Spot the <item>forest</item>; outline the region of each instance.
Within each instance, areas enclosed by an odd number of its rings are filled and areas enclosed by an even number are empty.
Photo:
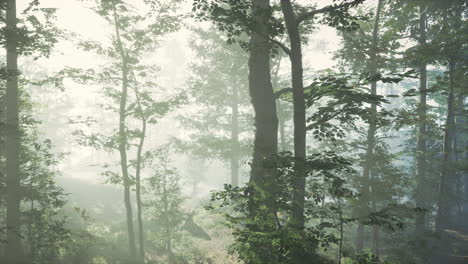
[[[0,0],[0,113],[0,264],[468,264],[468,0]]]

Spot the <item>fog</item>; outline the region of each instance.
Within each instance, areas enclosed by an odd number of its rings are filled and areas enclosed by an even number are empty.
[[[310,1],[268,0],[6,0],[1,3],[0,107],[0,263],[14,264],[53,263],[61,264],[228,263],[260,264],[265,263],[370,263],[468,263],[468,175],[466,171],[467,150],[467,2],[463,0],[440,1],[368,0],[318,0]]]

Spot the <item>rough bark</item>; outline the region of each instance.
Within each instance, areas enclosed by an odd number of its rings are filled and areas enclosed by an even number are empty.
[[[270,67],[270,52],[271,44],[262,35],[266,34],[266,27],[269,17],[265,11],[269,9],[270,5],[269,0],[253,0],[253,12],[255,19],[255,30],[251,31],[251,36],[249,44],[250,49],[249,66],[249,91],[255,115],[255,131],[253,155],[250,183],[254,184],[263,189],[267,184],[272,172],[264,162],[273,156],[277,154],[278,130],[278,121],[276,111],[276,104],[275,97],[271,82]]]
[[[129,71],[126,52],[120,37],[120,29],[118,15],[114,4],[113,10],[115,30],[118,48],[122,62],[121,68],[122,74],[122,79],[121,94],[119,112],[119,133],[118,131],[120,162],[124,188],[124,201],[126,209],[127,227],[128,233],[129,251],[131,259],[135,259],[136,255],[136,250],[135,237],[133,223],[133,216],[130,190],[131,182],[129,178],[128,170],[127,147],[127,136],[125,126],[127,97],[128,95],[128,77]]]
[[[368,213],[369,209],[368,203],[370,199],[370,176],[372,168],[375,143],[375,136],[377,129],[376,119],[377,117],[377,104],[371,104],[370,111],[369,127],[367,133],[365,158],[363,168],[363,187],[361,191],[361,207],[363,210],[361,217],[366,215]],[[376,74],[378,69],[377,55],[378,41],[378,36],[380,17],[383,1],[384,0],[379,0],[378,3],[374,23],[372,37],[372,42],[370,54],[369,71],[372,74]],[[362,221],[358,221],[358,230],[356,247],[358,252],[362,252],[364,245],[364,235],[365,229]],[[377,82],[375,81],[371,83],[371,95],[377,95]]]
[[[230,159],[231,179],[231,186],[238,186],[239,178],[239,147],[240,149],[239,142],[239,95],[237,87],[233,87],[232,101],[232,105],[231,110],[232,108],[231,123],[231,155]]]
[[[426,170],[427,164],[426,160],[427,146],[426,140],[427,136],[426,119],[427,106],[426,102],[427,92],[427,75],[426,62],[421,62],[419,69],[420,75],[419,79],[420,85],[419,90],[420,94],[420,98],[418,110],[417,141],[416,161],[417,177],[416,195],[415,199],[416,207],[423,209],[427,209],[427,196],[425,195],[427,191],[427,186],[425,186],[426,180]],[[421,5],[419,8],[419,45],[424,46],[426,43],[426,24],[427,18],[425,5]],[[417,213],[415,221],[415,235],[419,236],[425,232],[425,218],[426,212],[422,211]]]
[[[16,24],[17,19],[16,14],[16,0],[8,0],[6,8],[6,39],[7,67],[8,77],[6,85],[6,112],[5,133],[6,141],[5,145],[6,149],[6,190],[7,212],[6,222],[7,232],[7,241],[5,255],[6,263],[20,263],[23,259],[23,254],[20,231],[21,224],[20,217],[20,205],[21,201],[20,184],[19,159],[20,144],[19,117],[19,102],[18,75],[18,57],[17,46],[18,40]]]

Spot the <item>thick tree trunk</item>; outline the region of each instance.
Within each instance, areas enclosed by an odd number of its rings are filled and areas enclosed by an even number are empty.
[[[20,184],[19,159],[20,145],[19,116],[19,102],[18,75],[18,59],[17,46],[18,40],[16,24],[16,0],[8,0],[6,8],[6,41],[7,63],[7,69],[8,75],[6,91],[6,120],[5,124],[6,148],[6,191],[7,211],[6,224],[7,230],[6,263],[22,263],[23,259],[23,254],[20,230],[21,225],[20,216],[20,205],[21,201]]]
[[[436,230],[440,231],[452,227],[453,223],[453,212],[454,196],[456,188],[455,187],[454,152],[453,146],[454,142],[455,125],[454,110],[454,69],[455,65],[452,58],[449,63],[449,73],[450,77],[449,92],[447,102],[447,115],[445,129],[443,151],[443,162],[438,200],[438,207],[435,226]]]
[[[270,67],[270,51],[271,45],[262,35],[267,34],[267,23],[269,19],[269,12],[270,4],[269,0],[253,0],[253,12],[256,19],[256,29],[252,31],[249,46],[250,46],[249,69],[249,90],[255,114],[255,133],[252,165],[250,183],[255,184],[261,188],[265,188],[273,172],[265,163],[266,160],[277,154],[278,135],[278,121],[276,111],[276,103],[274,93],[271,82]]]
[[[375,136],[377,129],[376,121],[377,115],[377,105],[371,103],[369,125],[367,133],[366,148],[365,158],[363,168],[363,187],[360,199],[361,201],[361,217],[366,216],[369,212],[369,208],[368,204],[371,198],[370,191],[370,175],[372,168],[375,143]],[[369,72],[372,74],[376,74],[378,69],[377,55],[378,41],[378,36],[380,17],[383,1],[384,0],[379,0],[378,3],[373,27],[371,52],[369,66]],[[364,235],[365,229],[361,220],[358,223],[358,230],[356,247],[358,252],[363,251],[364,241]],[[377,84],[375,81],[371,83],[371,95],[377,95]]]
[[[131,184],[128,173],[127,146],[127,139],[125,125],[126,109],[128,90],[128,76],[129,72],[126,53],[120,38],[120,33],[118,17],[115,6],[114,4],[114,19],[117,43],[122,61],[122,86],[119,113],[119,148],[121,169],[124,187],[124,201],[126,209],[129,249],[130,257],[135,260],[136,253],[135,237],[133,223],[133,216],[130,190]]]
[[[239,95],[237,87],[233,87],[232,102],[231,128],[231,155],[230,159],[231,177],[231,186],[238,186],[239,178],[239,152],[240,148],[239,143]]]
[[[427,84],[427,74],[426,63],[422,62],[419,69],[420,73],[419,81],[420,85],[419,89],[420,95],[420,99],[418,111],[417,140],[416,162],[417,173],[416,178],[417,176],[416,197],[416,207],[424,209],[428,209],[427,200],[426,170],[427,164],[426,159],[427,147],[426,140],[427,136],[426,119],[427,104],[426,106]],[[419,30],[420,34],[419,39],[419,43],[421,46],[426,44],[426,24],[427,18],[425,5],[421,5],[419,8]],[[417,213],[415,221],[415,235],[418,236],[422,235],[425,231],[425,218],[426,212],[422,211]]]

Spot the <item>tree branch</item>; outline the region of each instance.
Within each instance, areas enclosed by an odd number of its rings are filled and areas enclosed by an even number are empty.
[[[258,32],[254,30],[252,31],[256,33],[265,39],[278,46],[289,56],[291,53],[290,49],[284,44],[281,42],[263,34]]]
[[[354,1],[338,4],[334,4],[326,6],[322,8],[313,10],[309,12],[302,14],[297,18],[296,23],[299,24],[305,21],[306,20],[311,18],[318,14],[321,14],[333,11],[340,9],[343,9],[351,7],[362,3],[367,0],[352,0]]]
[[[286,94],[284,93],[292,92],[292,88],[288,87],[286,88],[284,88],[274,93],[275,98],[278,99],[279,99],[281,95]],[[309,90],[313,88],[313,84],[311,84],[309,85],[305,87],[304,86],[304,91]]]

